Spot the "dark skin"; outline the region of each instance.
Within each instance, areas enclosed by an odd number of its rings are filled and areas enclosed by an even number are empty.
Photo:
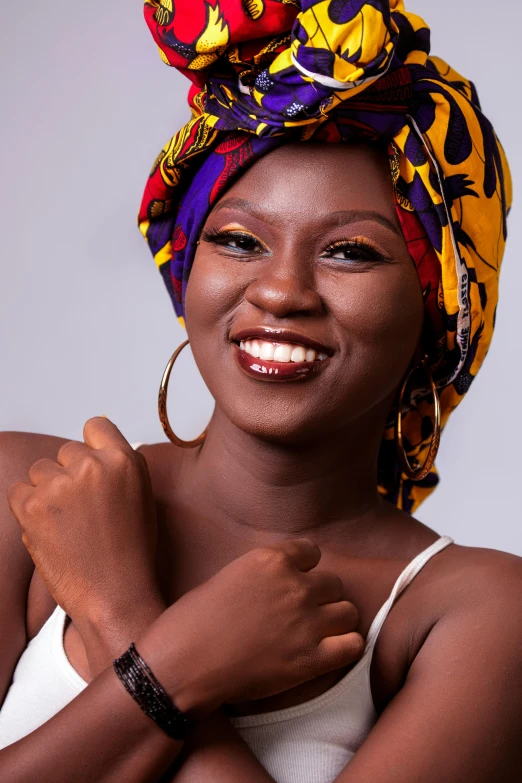
[[[190,709],[201,702],[201,682],[183,690],[171,680],[170,635],[162,632],[173,608],[178,631],[186,621],[183,609],[207,584],[208,598],[186,614],[199,616],[218,589],[207,581],[253,550],[306,536],[322,550],[319,569],[339,576],[344,599],[357,609],[357,617],[340,632],[355,629],[363,637],[405,565],[440,535],[379,498],[375,481],[377,453],[384,423],[402,378],[422,346],[423,308],[420,284],[395,216],[387,162],[380,151],[365,146],[303,145],[285,147],[260,160],[227,192],[207,219],[187,289],[186,321],[194,357],[217,403],[203,449],[186,452],[166,443],[141,448],[151,480],[159,543],[155,570],[137,558],[133,574],[141,600],[128,607],[110,602],[109,623],[85,607],[102,605],[93,587],[58,597],[74,620],[66,630],[65,647],[72,664],[92,685],[54,720],[0,755],[0,771],[18,769],[24,758],[38,759],[38,780],[55,780],[57,758],[75,763],[83,751],[92,765],[93,748],[121,751],[108,774],[102,766],[96,780],[156,780],[182,749],[165,740],[113,681],[109,662],[131,638],[138,638],[160,680]],[[394,605],[378,638],[370,670],[372,694],[379,719],[364,744],[338,778],[339,783],[442,781],[519,781],[521,768],[518,734],[521,716],[520,665],[522,601],[522,559],[506,553],[451,545],[428,563]],[[51,612],[57,597],[50,554],[45,560],[45,518],[24,510],[16,495],[32,491],[19,485],[9,498],[39,570],[34,575],[9,508],[3,510],[2,560],[12,567],[1,574],[2,627],[8,630],[0,648],[1,688],[5,691],[18,656]],[[277,383],[251,378],[237,365],[233,337],[238,331],[261,326],[292,329],[327,345],[331,356],[322,372],[305,380]],[[212,711],[185,746],[171,775],[184,783],[202,780],[265,783],[271,780],[224,717],[223,710]],[[32,471],[31,486],[44,493],[50,470],[64,439],[8,433],[2,436],[6,488]],[[342,663],[271,695],[215,699],[228,712],[247,714],[298,705],[329,689],[361,656],[353,647]],[[80,574],[79,551],[88,579],[90,562],[102,554],[82,536],[80,512],[99,494],[85,472],[70,494],[71,525],[63,539],[61,560],[71,562],[70,577]],[[110,424],[92,420],[86,438],[90,447],[126,451]],[[107,693],[126,723],[129,745],[105,715]],[[103,475],[116,476],[135,468],[129,456],[126,464],[108,461]],[[247,563],[241,574],[258,580],[260,572]],[[111,585],[98,585],[99,595],[121,593]],[[122,507],[121,529],[129,525],[129,507]],[[105,482],[109,507],[113,479]],[[148,544],[137,542],[134,552],[146,552]],[[101,530],[109,517],[100,510]],[[152,518],[144,500],[143,519]],[[72,538],[81,544],[74,556]],[[61,540],[56,530],[46,539]],[[92,530],[92,514],[84,530]]]

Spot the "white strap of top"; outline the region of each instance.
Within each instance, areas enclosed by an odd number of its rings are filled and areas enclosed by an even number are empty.
[[[382,626],[389,612],[397,598],[423,567],[433,556],[450,544],[455,542],[450,536],[442,536],[425,550],[420,553],[410,562],[399,576],[395,583],[391,593],[388,599],[383,605],[375,617],[369,630],[366,641],[366,651],[372,649]]]

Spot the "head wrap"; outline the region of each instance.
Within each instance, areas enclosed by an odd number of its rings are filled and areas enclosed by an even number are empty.
[[[437,57],[430,57],[430,30],[419,16],[406,12],[402,0],[145,0],[145,17],[164,61],[192,79],[189,100],[193,118],[164,146],[148,178],[139,215],[139,227],[147,240],[182,322],[185,290],[199,235],[211,207],[231,183],[258,158],[287,141],[383,141],[387,142],[397,215],[422,285],[430,342],[430,368],[439,392],[443,426],[471,384],[486,355],[493,332],[498,294],[498,276],[506,238],[506,217],[511,201],[511,181],[505,155],[489,121],[483,115],[474,85]],[[411,514],[440,481],[435,467],[421,482],[412,482],[401,471],[394,446],[395,422],[391,412],[381,443],[378,466],[378,489],[383,496]],[[408,458],[423,463],[433,431],[433,402],[427,381],[424,388],[413,389],[403,406],[403,435]]]

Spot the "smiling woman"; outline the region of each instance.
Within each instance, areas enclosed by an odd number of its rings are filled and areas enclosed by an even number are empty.
[[[216,404],[204,436],[185,444],[174,435],[165,412],[170,362],[160,392],[160,417],[171,443],[132,446],[104,416],[87,421],[82,442],[8,432],[0,437],[7,505],[2,512],[2,556],[8,565],[0,585],[9,601],[0,660],[0,777],[13,783],[152,781],[251,783],[441,783],[518,781],[522,771],[518,741],[522,699],[513,684],[520,680],[522,560],[507,553],[462,546],[422,524],[412,513],[439,482],[434,463],[442,428],[478,373],[492,339],[511,190],[508,163],[471,83],[429,53],[429,30],[422,19],[406,11],[401,0],[204,0],[147,0],[145,14],[163,60],[190,76],[192,119],[162,150],[147,181],[139,221],[190,341],[195,360]]]
[[[217,20],[205,2],[187,17],[158,11],[158,3],[145,3],[145,16],[165,62],[180,69],[194,81],[189,96],[193,119],[173,137],[158,156],[147,183],[139,215],[140,227],[150,246],[182,323],[187,283],[205,219],[225,192],[253,163],[284,144],[319,142],[331,144],[366,142],[386,151],[393,188],[390,208],[418,270],[426,316],[425,333],[414,370],[419,367],[415,386],[400,397],[404,449],[394,456],[390,448],[398,426],[395,415],[387,419],[378,468],[379,492],[399,507],[412,513],[438,483],[433,446],[451,413],[468,390],[487,353],[493,329],[498,291],[498,274],[506,237],[506,217],[511,201],[511,181],[503,150],[481,109],[474,85],[437,57],[430,57],[429,29],[421,18],[404,10],[403,2],[305,2],[300,13],[278,0],[266,0],[262,15],[248,23],[242,10],[231,4]],[[198,47],[203,37],[219,59],[200,63]],[[308,165],[305,189],[315,186],[318,167]],[[439,389],[440,401],[432,396],[434,385]],[[267,46],[264,36],[278,34]]]

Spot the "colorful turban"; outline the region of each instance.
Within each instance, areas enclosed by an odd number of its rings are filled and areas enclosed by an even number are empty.
[[[430,57],[430,30],[420,17],[405,11],[403,0],[145,0],[145,16],[164,62],[177,68],[193,82],[188,96],[193,118],[164,146],[148,178],[139,215],[139,227],[147,240],[182,323],[184,294],[201,229],[213,204],[242,172],[262,155],[288,141],[383,141],[387,145],[397,214],[423,290],[430,349],[430,367],[441,401],[442,427],[469,388],[486,355],[493,332],[498,294],[498,278],[506,237],[506,217],[511,201],[511,182],[505,154],[488,119],[483,115],[474,85],[437,57]],[[378,466],[378,492],[411,514],[440,481],[435,467],[422,481],[414,482],[401,471],[395,447],[395,424],[392,410],[383,435]],[[403,438],[410,462],[424,463],[433,431],[434,405],[427,379],[422,388],[412,388],[403,404]]]

